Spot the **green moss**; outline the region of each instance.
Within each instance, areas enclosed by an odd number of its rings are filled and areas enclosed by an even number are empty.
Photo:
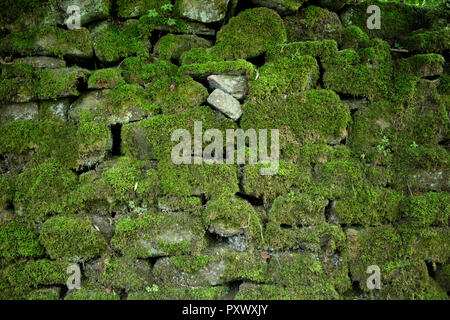
[[[264,166],[261,164],[248,164],[243,169],[243,178],[242,187],[245,194],[261,199],[266,203],[271,203],[274,199],[280,195],[284,195],[288,193],[290,189],[294,187],[303,188],[311,181],[310,166],[301,166],[282,160],[279,162],[279,169],[277,174],[273,176],[264,176],[260,174],[260,169]]]
[[[202,106],[191,109],[182,114],[160,115],[154,117],[134,124],[130,124],[123,127],[122,135],[123,143],[123,151],[125,155],[141,158],[147,158],[160,160],[165,159],[170,160],[172,148],[179,143],[171,141],[172,132],[177,129],[185,129],[189,131],[192,138],[194,133],[194,125],[195,121],[201,121],[203,130],[214,128],[224,131],[227,129],[236,129],[235,123],[229,119],[223,119],[217,120],[213,110],[211,108]]]
[[[325,88],[338,92],[367,98],[370,100],[377,100],[388,97],[390,88],[390,83],[393,70],[393,65],[389,45],[385,42],[378,39],[374,39],[370,47],[364,48],[357,51],[350,49],[340,51],[338,55],[332,58],[323,61],[325,72],[323,78]]]
[[[141,0],[117,0],[117,10],[119,18],[124,18],[137,17],[146,14],[149,10],[160,9],[160,7],[168,3],[171,3],[170,0],[155,0],[151,1]]]
[[[22,63],[15,63],[11,65],[1,66],[2,73],[0,77],[0,104],[5,104],[9,102],[25,102],[35,98],[35,91],[37,80],[36,75],[30,65]]]
[[[94,264],[87,268],[85,272],[91,283],[105,288],[112,289],[118,292],[121,290],[129,291],[142,290],[149,285],[151,276],[150,275],[150,265],[145,261],[133,259],[128,256],[120,257],[108,255],[104,255],[101,259],[97,260]]]
[[[107,63],[116,62],[123,58],[135,55],[144,58],[149,58],[149,48],[150,44],[147,40],[142,38],[138,28],[138,21],[130,20],[120,25],[110,24],[106,22],[99,25],[92,31],[92,35],[95,54],[101,61]]]
[[[203,246],[203,237],[204,231],[200,222],[197,218],[189,216],[185,214],[167,214],[152,212],[147,212],[137,217],[133,218],[131,216],[120,218],[116,225],[115,235],[112,240],[112,245],[125,254],[133,257],[144,258],[159,256],[187,254],[199,252]]]
[[[31,291],[27,296],[28,301],[29,300],[59,300],[60,298],[61,293],[61,289],[57,287],[54,287],[50,288],[44,288]]]
[[[162,37],[155,46],[154,51],[160,58],[167,60],[180,60],[183,53],[192,49],[197,48],[207,48],[211,47],[211,43],[207,40],[193,35],[177,35],[169,34]]]
[[[21,257],[38,257],[43,255],[44,249],[39,241],[37,233],[27,224],[18,220],[14,220],[0,228],[0,256],[8,260],[15,259]]]
[[[88,81],[88,88],[92,89],[115,88],[121,81],[121,77],[120,70],[113,68],[107,68],[105,69],[96,70],[89,78]]]
[[[107,150],[106,146],[111,138],[111,134],[110,129],[107,125],[101,124],[94,122],[82,122],[79,126],[76,135],[78,141],[80,145],[80,151],[85,152],[91,152],[99,150]]]
[[[251,99],[243,106],[244,114],[241,120],[241,125],[244,130],[251,128],[258,129],[279,128],[280,132],[280,145],[290,137],[298,142],[302,143],[321,142],[336,143],[346,135],[346,129],[347,125],[350,121],[350,112],[348,106],[340,100],[338,96],[333,92],[328,90],[310,90],[297,94],[292,94],[286,97],[277,95],[266,97],[262,101],[257,99]]]
[[[294,226],[306,226],[318,224],[325,221],[325,208],[328,204],[328,200],[320,196],[318,197],[307,194],[293,192],[286,196],[281,196],[275,199],[269,213],[269,221],[273,221],[279,224]]]
[[[448,49],[448,43],[450,40],[450,28],[446,27],[435,30],[430,30],[415,34],[412,35],[405,40],[405,47],[409,50],[416,53],[445,53]]]
[[[229,22],[217,34],[217,40],[216,44],[211,50],[216,54],[227,60],[251,58],[263,54],[271,45],[286,42],[286,32],[282,20],[276,12],[267,8],[260,7],[246,10],[240,13],[235,17],[231,18]],[[248,46],[249,42],[253,45]]]
[[[154,292],[134,292],[129,294],[128,299],[131,300],[220,300],[224,298],[228,291],[229,291],[227,287],[196,288],[182,288],[167,286],[158,286]]]
[[[67,293],[63,300],[120,300],[120,295],[113,290],[105,289],[95,286],[89,283],[82,283],[81,289],[71,291]]]
[[[149,60],[136,57],[131,57],[124,60],[121,66],[121,72],[124,78],[127,82],[131,84],[135,84],[144,85],[155,81],[168,76],[176,76],[177,72],[177,67],[173,64],[167,61],[163,60],[157,60],[152,62],[151,64]]]
[[[229,198],[224,197],[216,200],[209,201],[204,212],[203,216],[205,223],[209,228],[210,232],[216,233],[223,236],[229,236],[244,232],[249,238],[260,242],[261,240],[263,225],[258,215],[249,202],[235,197]]]
[[[74,68],[50,70],[49,69],[36,71],[38,82],[36,88],[36,93],[39,99],[44,100],[51,99],[55,99],[66,96],[78,96],[79,94],[77,87],[80,80],[86,80],[86,71],[75,67]]]
[[[29,219],[40,219],[51,215],[70,212],[74,212],[79,200],[71,198],[71,193],[77,186],[78,182],[75,174],[62,166],[55,160],[49,159],[37,167],[26,171],[18,176],[16,187],[15,200],[16,207]]]
[[[249,84],[249,95],[259,95],[266,96],[280,94],[287,94],[314,88],[319,78],[319,67],[316,60],[310,56],[297,56],[293,58],[281,58],[273,62],[268,62],[259,69],[260,77]],[[292,74],[292,70],[296,70],[296,72]]]
[[[265,56],[266,62],[276,61],[277,59],[284,58],[290,58],[294,59],[295,57],[307,55],[322,59],[328,59],[338,54],[338,49],[336,41],[332,40],[324,40],[322,41],[312,41],[294,42],[274,45],[269,48]]]
[[[177,270],[181,272],[194,274],[204,267],[210,262],[214,260],[214,258],[210,256],[206,255],[201,255],[197,256],[175,256],[170,258],[171,262],[175,268]]]
[[[256,74],[256,70],[255,66],[246,60],[240,59],[233,61],[213,61],[195,60],[191,60],[189,53],[193,52],[193,50],[190,50],[187,55],[183,55],[183,65],[179,68],[179,72],[190,76],[196,79],[204,79],[213,74],[241,75],[245,75],[249,79],[254,79]],[[198,61],[200,62],[193,62]]]
[[[390,41],[394,43],[413,31],[422,28],[421,21],[423,21],[423,10],[417,7],[400,3],[386,2],[374,0],[370,0],[356,5],[350,6],[341,14],[341,19],[344,26],[356,25],[358,27],[372,38],[377,37]],[[370,15],[366,12],[369,5],[375,5],[379,7],[381,14],[381,29],[368,29],[367,24],[367,20]]]
[[[345,28],[342,33],[342,49],[352,49],[357,50],[361,48],[365,48],[370,46],[370,40],[367,34],[363,31],[357,26],[350,26],[346,28]]]
[[[448,226],[448,217],[450,216],[449,195],[444,193],[433,193],[431,192],[426,194],[409,197],[403,203],[402,208],[403,216],[415,226],[420,227],[424,227],[432,225]]]
[[[164,114],[177,113],[181,113],[193,107],[198,106],[205,102],[208,96],[208,91],[203,85],[194,81],[191,77],[185,76],[180,78],[178,77],[174,78],[168,77],[158,80],[151,84],[148,89],[151,97],[156,104],[160,106]]]
[[[160,179],[160,185],[162,193],[167,195],[185,197],[195,195],[204,195],[208,198],[215,198],[231,196],[239,191],[237,175],[237,169],[235,165],[226,165],[205,164],[175,165],[169,160],[166,161],[160,161],[158,165],[158,171]],[[220,186],[214,181],[221,181]]]
[[[78,216],[57,216],[46,220],[42,227],[40,238],[42,243],[45,247],[48,254],[54,259],[83,260],[92,258],[101,254],[106,248],[106,243],[101,235],[93,226],[88,217]]]

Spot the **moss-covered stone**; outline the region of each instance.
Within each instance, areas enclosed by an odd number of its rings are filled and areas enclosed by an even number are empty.
[[[177,61],[181,64],[181,57],[183,53],[192,49],[197,48],[207,48],[211,47],[211,42],[203,38],[193,35],[177,35],[169,34],[164,36],[155,44],[154,51],[160,58],[173,61]]]
[[[42,226],[40,237],[41,241],[50,257],[54,259],[66,259],[72,261],[81,261],[90,259],[99,255],[106,249],[106,242],[98,231],[94,227],[88,217],[78,216],[56,216],[46,220]]]
[[[175,77],[178,71],[177,66],[167,61],[159,59],[145,59],[137,57],[131,57],[124,60],[123,61],[120,67],[122,75],[127,83],[132,84],[138,84],[142,86],[145,86],[155,81],[168,76]]]
[[[335,13],[323,8],[311,5],[299,11],[294,15],[283,18],[287,33],[287,39],[289,42],[313,40],[331,39],[340,42],[341,32],[342,27],[338,15]]]
[[[17,189],[14,200],[15,206],[26,218],[33,219],[41,219],[51,215],[70,212],[74,211],[78,203],[77,199],[72,199],[71,194],[78,185],[77,177],[73,172],[65,168],[55,160],[49,159],[37,167],[26,171],[18,176],[16,187]]]
[[[121,18],[133,18],[141,16],[148,13],[149,10],[154,10],[159,9],[163,6],[171,3],[170,0],[154,0],[150,1],[146,0],[117,0],[117,6],[118,16]]]
[[[211,1],[197,0],[176,0],[176,9],[180,16],[187,19],[198,21],[204,23],[209,23],[218,22],[224,19],[227,13],[229,0],[215,0]]]
[[[154,103],[160,106],[164,114],[177,113],[181,113],[193,107],[199,106],[205,102],[208,96],[208,91],[203,85],[195,81],[191,78],[187,76],[182,77],[175,77],[177,78],[168,77],[158,80],[151,84],[148,88],[150,96]]]
[[[251,58],[263,54],[271,45],[286,42],[286,32],[282,20],[276,12],[270,9],[262,8],[249,9],[242,12],[228,22],[217,34],[217,39],[216,44],[211,50],[219,56],[227,60]]]
[[[183,54],[183,65],[179,68],[179,72],[190,76],[196,79],[204,80],[209,76],[214,74],[225,75],[243,75],[250,79],[254,79],[256,75],[256,67],[246,60],[240,59],[233,61],[208,61],[209,57],[205,60],[202,58],[198,59],[195,49]]]
[[[429,30],[419,33],[415,33],[410,35],[404,42],[406,48],[413,52],[420,53],[443,53],[448,52],[448,43],[450,39],[450,27],[445,27],[435,30]]]
[[[444,193],[433,193],[429,193],[410,197],[405,200],[402,205],[402,212],[404,217],[411,222],[412,225],[419,227],[424,227],[432,225],[443,226],[447,226],[449,217],[450,216],[449,195]]]
[[[44,253],[44,249],[39,240],[37,232],[27,224],[19,220],[13,220],[0,228],[0,256],[8,260],[16,259],[22,257],[26,258],[42,256]]]
[[[130,216],[126,217],[120,218],[116,225],[116,231],[111,243],[115,248],[119,250],[125,255],[141,258],[145,258],[172,255],[187,254],[198,252],[204,245],[204,231],[201,223],[198,217],[189,215],[182,212],[169,214],[165,214],[154,212],[147,212],[134,218]]]
[[[289,58],[293,59],[297,57],[306,55],[321,59],[325,59],[330,58],[338,54],[338,49],[336,41],[332,40],[325,40],[321,41],[311,41],[293,42],[271,46],[266,53],[265,58],[266,62],[276,61],[281,58]]]
[[[358,50],[361,48],[365,48],[370,46],[370,39],[368,35],[357,26],[352,25],[343,29],[342,34],[341,40],[342,44],[342,49],[351,49]]]
[[[120,300],[120,295],[119,293],[109,289],[99,287],[87,282],[83,282],[80,289],[76,290],[69,291],[64,298],[64,300]]]
[[[90,28],[95,54],[101,62],[106,63],[118,62],[120,59],[135,55],[145,58],[149,56],[149,51],[151,48],[151,43],[146,39],[141,37],[138,28],[138,22],[134,20],[129,20],[120,25],[117,25],[106,22],[102,22]]]
[[[149,287],[149,291],[141,292],[133,292],[128,295],[128,300],[221,300],[225,297],[229,290],[226,286],[222,286],[206,288],[180,288],[169,286],[156,286],[154,287]]]
[[[121,81],[121,75],[119,70],[115,68],[108,68],[104,69],[100,69],[93,72],[88,81],[88,89],[112,89],[118,86]]]
[[[330,58],[323,62],[325,72],[323,76],[323,80],[325,88],[341,93],[365,97],[371,100],[375,100],[385,98],[389,96],[390,83],[393,70],[393,65],[389,45],[385,42],[378,39],[373,41],[370,47],[361,49],[357,51],[350,49],[340,51],[337,56]]]
[[[209,227],[209,231],[224,237],[232,236],[237,234],[244,233],[250,238],[256,240],[261,241],[262,223],[257,213],[250,204],[245,200],[233,197],[234,198],[222,198],[208,202],[204,214],[203,213],[205,224]]]
[[[60,28],[50,27],[46,27],[33,30],[28,30],[9,34],[0,45],[0,53],[5,56],[12,54],[29,55],[41,55],[63,57],[75,59],[82,59],[84,60],[93,58],[93,47],[91,37],[89,31],[85,28],[66,30]]]
[[[294,14],[301,6],[305,1],[306,0],[252,0],[252,3],[262,6],[270,8],[277,11],[280,15],[287,15]]]

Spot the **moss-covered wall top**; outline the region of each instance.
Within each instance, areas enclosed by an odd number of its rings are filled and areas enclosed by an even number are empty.
[[[427,7],[401,1],[207,0],[5,0],[0,5],[0,299],[447,299],[450,291],[450,142],[449,119],[450,93],[450,2],[426,0]],[[200,120],[203,130],[278,129],[280,153],[277,175],[261,175],[262,163],[176,164],[169,158],[176,143],[170,136],[178,128],[193,133]],[[379,267],[382,287],[373,291],[367,284],[369,266]],[[68,267],[81,269],[81,288],[68,290]],[[377,11],[366,11],[371,4],[380,10],[377,28]]]

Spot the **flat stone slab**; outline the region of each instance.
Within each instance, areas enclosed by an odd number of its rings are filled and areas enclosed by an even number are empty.
[[[247,78],[243,76],[221,75],[212,75],[207,78],[210,88],[215,89],[219,89],[231,95],[235,98],[239,100],[245,97],[248,91]]]
[[[225,92],[220,89],[215,89],[207,99],[208,103],[232,119],[236,121],[242,116],[243,112],[240,104],[238,100],[231,95]]]

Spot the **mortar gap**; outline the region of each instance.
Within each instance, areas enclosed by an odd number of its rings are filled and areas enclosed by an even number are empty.
[[[113,142],[112,150],[111,152],[112,156],[120,156],[122,155],[121,150],[121,145],[122,141],[121,134],[122,125],[121,123],[117,123],[110,126]]]

